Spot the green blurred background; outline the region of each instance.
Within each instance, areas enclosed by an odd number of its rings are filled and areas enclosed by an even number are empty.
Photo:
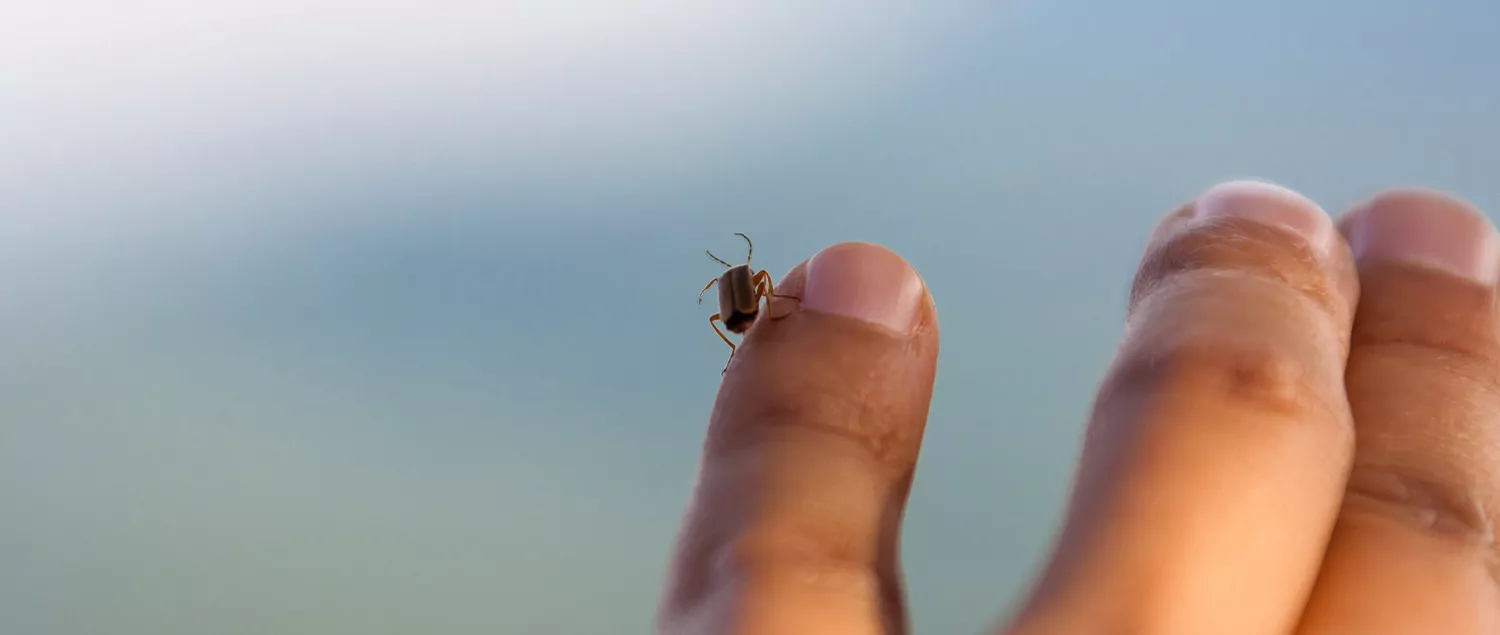
[[[646,633],[725,353],[692,297],[719,269],[700,250],[739,253],[738,230],[756,238],[757,263],[779,274],[825,245],[844,240],[880,241],[908,257],[928,281],[941,313],[944,353],[905,538],[907,576],[919,633],[977,632],[1023,593],[1057,523],[1088,401],[1112,349],[1132,268],[1153,221],[1218,179],[1262,176],[1300,189],[1335,211],[1386,185],[1438,186],[1498,210],[1500,5],[1481,2],[927,2],[603,2],[511,0],[498,3],[319,0],[240,2],[21,0],[0,5],[0,632],[17,635]]]

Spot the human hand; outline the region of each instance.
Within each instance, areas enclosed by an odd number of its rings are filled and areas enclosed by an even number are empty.
[[[1417,189],[1385,193],[1334,222],[1312,202],[1273,185],[1241,182],[1220,185],[1160,223],[1135,278],[1123,341],[1096,397],[1064,531],[1034,591],[1000,631],[1012,635],[1131,633],[1154,635],[1480,634],[1500,632],[1500,567],[1493,530],[1500,504],[1500,340],[1496,302],[1500,237],[1477,210],[1441,194]],[[900,257],[878,246],[850,243],[832,246],[792,270],[776,289],[802,299],[800,310],[755,325],[735,358],[713,408],[698,482],[677,545],[660,616],[660,632],[687,635],[887,635],[908,632],[896,540],[928,412],[938,347],[936,314],[923,282]]]

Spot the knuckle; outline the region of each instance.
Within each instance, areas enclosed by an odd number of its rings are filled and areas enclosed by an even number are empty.
[[[1345,501],[1346,513],[1351,510],[1373,513],[1405,523],[1421,531],[1463,541],[1494,547],[1494,520],[1489,516],[1477,486],[1465,485],[1460,481],[1419,474],[1413,470],[1387,465],[1356,465],[1350,477]]]
[[[1226,218],[1184,229],[1154,243],[1143,259],[1132,286],[1130,302],[1132,308],[1148,295],[1180,275],[1204,272],[1229,272],[1272,280],[1305,296],[1335,316],[1346,312],[1333,275],[1324,261],[1305,240],[1289,232],[1267,225],[1242,219]]]
[[[729,577],[751,575],[769,570],[797,571],[805,575],[826,578],[860,578],[872,575],[876,560],[875,554],[866,553],[846,537],[847,529],[834,527],[789,526],[742,536],[726,545],[717,553],[712,566],[714,570]]]
[[[1328,410],[1328,405],[1321,393],[1321,383],[1305,356],[1284,347],[1269,345],[1249,345],[1228,340],[1209,340],[1197,338],[1150,350],[1127,359],[1114,374],[1114,390],[1126,389],[1151,394],[1178,395],[1189,393],[1196,399],[1214,400],[1239,408],[1292,417]]]
[[[711,418],[705,452],[712,456],[749,450],[786,439],[801,439],[806,443],[856,449],[884,470],[899,475],[913,469],[924,433],[934,370],[918,348],[890,341],[885,335],[819,322],[820,316],[798,311],[777,322],[762,323],[736,354],[736,379],[722,384]]]
[[[753,449],[768,442],[776,442],[791,437],[804,439],[812,435],[821,437],[820,442],[837,440],[860,448],[877,463],[896,471],[908,470],[914,461],[923,431],[910,414],[890,408],[879,399],[864,399],[866,395],[822,388],[810,381],[799,392],[790,389],[774,391],[780,398],[749,400],[725,420],[726,426],[711,426],[705,450],[710,456]]]
[[[1363,363],[1367,360],[1377,359],[1383,362],[1408,364],[1412,367],[1441,371],[1451,377],[1477,380],[1482,384],[1500,386],[1500,382],[1495,379],[1496,367],[1500,360],[1496,355],[1492,344],[1456,333],[1439,333],[1424,327],[1416,327],[1415,331],[1384,333],[1373,332],[1367,328],[1356,329],[1351,337],[1351,363]]]

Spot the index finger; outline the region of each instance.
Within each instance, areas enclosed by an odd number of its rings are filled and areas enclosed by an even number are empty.
[[[1256,634],[1293,630],[1312,586],[1338,509],[1353,449],[1352,421],[1342,382],[1358,285],[1348,252],[1329,219],[1313,202],[1282,188],[1252,181],[1220,185],[1162,223],[1137,276],[1123,342],[1096,400],[1065,530],[1040,585],[1010,629],[1013,634],[1094,632]]]
[[[778,295],[801,297],[800,311],[762,313],[732,361],[715,402],[695,490],[682,526],[659,616],[659,632],[678,634],[780,635],[785,634],[871,635],[907,632],[897,555],[897,537],[924,430],[935,376],[938,339],[935,312],[924,282],[900,256],[874,244],[844,243],[824,249],[774,287]]]

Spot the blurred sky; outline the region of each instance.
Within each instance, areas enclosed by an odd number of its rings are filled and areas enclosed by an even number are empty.
[[[1131,270],[1154,219],[1219,179],[1258,175],[1298,188],[1336,210],[1385,185],[1429,184],[1500,210],[1499,4],[1475,0],[1212,3],[1181,1],[804,2],[258,0],[254,2],[0,0],[0,632],[18,635],[646,633],[725,353],[692,297],[720,269],[701,252],[738,253],[740,230],[757,240],[756,263],[780,274],[824,245],[844,240],[878,240],[905,255],[926,277],[940,310],[944,342],[934,406],[905,536],[907,574],[919,633],[976,633],[1022,593],[1057,524],[1087,403],[1115,342]]]

